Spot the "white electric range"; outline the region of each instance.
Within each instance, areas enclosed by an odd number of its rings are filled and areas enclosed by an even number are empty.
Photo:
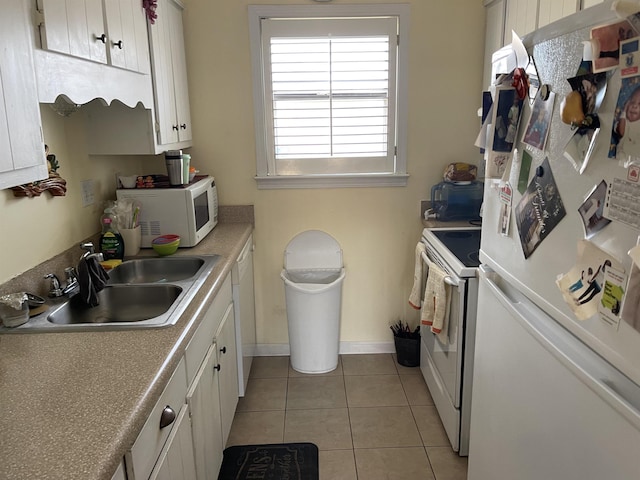
[[[420,367],[454,451],[458,452],[460,456],[468,456],[472,380],[477,304],[480,233],[480,227],[424,228],[421,241],[425,244],[426,254],[431,261],[439,265],[448,275],[446,281],[451,287],[447,343],[443,343],[427,326],[421,326],[421,342]],[[423,271],[427,272],[426,265]]]

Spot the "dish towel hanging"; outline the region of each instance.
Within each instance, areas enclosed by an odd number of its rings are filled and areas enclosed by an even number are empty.
[[[445,281],[447,274],[436,264],[427,259],[428,271],[423,308],[421,314],[421,324],[431,326],[431,331],[438,336],[442,343],[447,344],[450,296],[450,287]]]
[[[414,280],[413,286],[409,298],[409,303],[415,310],[420,310],[421,306],[421,289],[423,269],[422,257],[422,253],[426,253],[425,245],[421,242],[418,242],[415,249],[415,257]]]

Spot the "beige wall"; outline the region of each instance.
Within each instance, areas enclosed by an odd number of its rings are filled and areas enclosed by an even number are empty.
[[[67,182],[67,195],[62,197],[52,197],[47,191],[34,198],[16,198],[11,190],[0,190],[0,222],[2,234],[0,253],[0,284],[54,256],[100,230],[100,219],[104,200],[114,198],[116,172],[135,173],[141,159],[137,157],[87,157],[82,112],[77,112],[66,118],[58,115],[47,105],[41,105],[41,112],[45,142],[60,164],[58,172]],[[93,178],[95,189],[95,202],[92,206],[82,207],[81,182]]]
[[[258,191],[253,178],[256,170],[247,4],[313,4],[309,1],[187,0],[184,20],[195,145],[191,150],[192,162],[200,169],[215,176],[222,204],[254,204],[256,217],[255,252],[257,331],[259,343],[287,344],[287,328],[283,282],[279,278],[285,246],[294,235],[307,229],[321,229],[333,235],[342,246],[347,273],[344,281],[341,340],[348,342],[391,342],[389,324],[401,317],[417,323],[417,314],[408,307],[407,300],[413,277],[413,251],[420,234],[419,201],[428,198],[431,185],[439,181],[445,164],[454,161],[478,162],[481,158],[472,145],[480,127],[476,112],[480,102],[484,32],[483,3],[464,0],[437,1],[417,0],[401,2],[411,4],[410,47],[408,172],[411,176],[407,187]],[[334,0],[334,4],[374,2]]]
[[[203,172],[215,175],[222,205],[255,204],[256,223],[255,240],[256,309],[259,344],[284,344],[288,343],[283,281],[279,278],[285,246],[294,235],[307,229],[321,229],[333,235],[343,247],[347,275],[344,281],[341,340],[347,342],[391,342],[390,323],[401,318],[417,323],[417,313],[408,307],[407,300],[413,277],[413,251],[421,231],[419,200],[429,198],[430,186],[439,181],[444,166],[451,161],[479,162],[480,158],[473,144],[479,128],[476,111],[480,103],[484,26],[482,3],[465,0],[408,0],[411,6],[408,157],[409,186],[402,188],[366,188],[260,191],[256,189],[252,93],[247,12],[248,0],[187,0],[184,21],[195,146],[191,150],[193,164]],[[153,168],[161,160],[135,157],[87,157],[81,113],[64,119],[43,105],[42,111],[45,139],[61,163],[60,174],[68,181],[68,196],[53,198],[47,193],[32,199],[16,199],[9,190],[0,191],[0,224],[3,228],[0,255],[0,284],[51,257],[98,231],[103,199],[113,198],[115,172],[136,173],[141,168]],[[96,180],[96,205],[82,208],[80,192],[81,180]],[[254,0],[250,3],[313,3],[270,0],[259,2]],[[360,1],[333,0],[337,3],[373,3]]]

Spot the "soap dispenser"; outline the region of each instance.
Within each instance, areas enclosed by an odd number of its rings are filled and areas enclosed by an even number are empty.
[[[117,218],[111,206],[104,209],[104,213],[101,218],[102,232],[100,239],[100,249],[104,257],[104,260],[114,259],[118,259],[122,260],[124,257],[124,242],[117,228]]]

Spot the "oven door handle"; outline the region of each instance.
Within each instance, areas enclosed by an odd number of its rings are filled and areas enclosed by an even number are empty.
[[[453,277],[449,275],[448,275],[444,278],[444,282],[449,285],[457,288],[459,286],[459,282]],[[426,253],[422,252],[421,255],[423,261],[428,267],[429,263],[433,263],[428,257]]]

